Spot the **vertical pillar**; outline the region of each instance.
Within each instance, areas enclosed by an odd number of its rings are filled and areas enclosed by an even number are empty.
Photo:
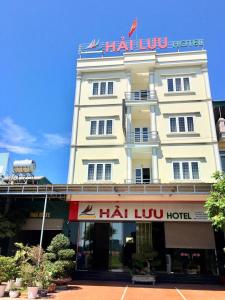
[[[127,148],[127,179],[128,183],[132,183],[132,150],[131,148]]]
[[[156,139],[157,137],[157,132],[156,117],[156,108],[153,104],[151,107],[150,105],[150,123],[151,137],[152,139]]]
[[[149,87],[150,97],[151,99],[154,98],[155,94],[155,83],[154,76],[154,72],[149,72]]]
[[[205,68],[202,68],[202,71],[204,79],[205,87],[206,97],[208,100],[207,102],[209,115],[210,121],[210,125],[212,138],[214,154],[215,160],[216,170],[221,172],[222,170],[221,160],[220,158],[218,145],[217,138],[215,122],[211,97],[211,93],[209,80],[208,71],[207,67],[203,67]]]
[[[77,136],[78,122],[79,108],[78,106],[80,102],[80,95],[81,81],[82,77],[78,75],[76,79],[76,91],[74,103],[73,123],[72,128],[71,142],[70,155],[69,166],[68,179],[68,183],[70,184],[74,183],[74,176],[75,160],[76,148],[75,148],[77,141]]]
[[[153,183],[157,183],[159,182],[158,167],[158,158],[157,147],[153,147],[152,150],[152,177]]]

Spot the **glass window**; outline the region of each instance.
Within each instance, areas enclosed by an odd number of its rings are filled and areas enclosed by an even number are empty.
[[[93,95],[98,95],[98,83],[93,83]]]
[[[198,163],[196,162],[191,162],[192,172],[192,178],[195,179],[199,179],[199,174]]]
[[[102,95],[106,94],[106,82],[101,82],[100,89],[100,94]]]
[[[136,183],[141,183],[142,181],[142,171],[139,167],[137,170],[136,168]]]
[[[181,78],[175,78],[176,91],[181,91],[182,90],[181,85]]]
[[[190,89],[190,85],[189,78],[183,78],[184,90],[185,91],[189,91]]]
[[[103,178],[103,164],[97,164],[97,169],[96,180],[102,180]]]
[[[91,121],[91,124],[90,135],[95,135],[96,134],[97,122],[98,121]]]
[[[113,94],[113,82],[108,82],[108,94]]]
[[[89,164],[88,167],[88,180],[94,180],[94,164]]]
[[[194,131],[193,117],[187,117],[187,123],[188,131]]]
[[[188,162],[184,162],[182,163],[183,175],[183,179],[190,179],[189,169],[189,165]]]
[[[174,91],[173,84],[173,79],[167,79],[168,91],[168,92],[173,91]]]
[[[140,142],[140,135],[141,131],[140,128],[135,128],[135,142]]]
[[[107,120],[106,129],[106,134],[112,134],[112,120]]]
[[[173,163],[173,167],[174,179],[180,179],[181,178],[180,175],[180,165],[177,161],[177,163]]]
[[[184,117],[180,117],[178,118],[179,128],[180,133],[181,132],[185,132],[185,121]]]
[[[101,120],[100,119],[99,124],[98,134],[104,134],[104,122],[105,124],[104,120]]]
[[[170,131],[173,132],[177,132],[176,118],[170,118]]]
[[[105,164],[105,180],[111,180],[111,164]]]
[[[220,155],[221,163],[222,167],[222,171],[225,172],[225,152],[224,151],[222,152],[221,150]]]
[[[143,142],[148,142],[148,128],[142,128],[142,136]]]

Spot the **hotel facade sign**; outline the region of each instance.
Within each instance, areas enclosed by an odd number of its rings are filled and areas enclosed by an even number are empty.
[[[173,221],[196,222],[207,222],[208,220],[207,216],[204,211],[204,208],[202,204],[179,204],[135,203],[101,203],[95,202],[91,203],[83,202],[70,202],[69,220],[72,221],[130,221]]]
[[[126,40],[123,36],[120,41],[112,41],[100,42],[100,40],[93,39],[93,40],[86,44],[79,44],[79,54],[92,53],[100,53],[104,54],[111,53],[115,53],[138,51],[150,51],[162,49],[172,49],[176,50],[188,48],[204,47],[204,39],[189,39],[185,40],[171,41],[166,37],[156,37],[143,39],[143,38],[133,40],[133,39]]]

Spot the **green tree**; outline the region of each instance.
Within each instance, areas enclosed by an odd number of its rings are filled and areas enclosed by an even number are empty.
[[[216,181],[213,185],[212,191],[211,191],[209,196],[205,204],[206,212],[213,225],[216,230],[221,230],[225,231],[225,173],[216,172],[213,176],[214,177]]]

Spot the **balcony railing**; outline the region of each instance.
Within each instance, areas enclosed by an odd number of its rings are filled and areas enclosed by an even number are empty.
[[[148,179],[137,176],[136,179],[126,179],[125,182],[127,184],[149,184],[153,183],[149,177]]]
[[[158,141],[158,132],[156,131],[150,131],[148,132],[132,132],[127,134],[127,143],[136,144],[149,144]]]
[[[149,101],[156,100],[156,91],[154,90],[150,91],[144,90],[139,90],[141,91],[127,92],[125,94],[125,100],[128,101]]]

